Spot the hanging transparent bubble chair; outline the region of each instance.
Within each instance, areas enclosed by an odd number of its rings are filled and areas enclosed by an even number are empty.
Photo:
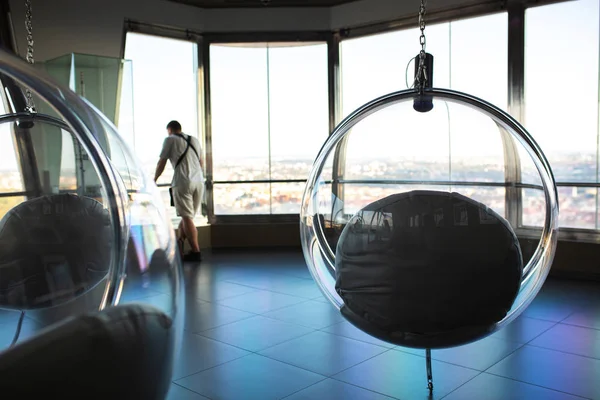
[[[558,219],[557,193],[549,163],[532,137],[516,120],[500,109],[475,97],[451,90],[433,88],[433,56],[425,52],[423,36],[421,53],[415,58],[415,88],[384,95],[360,107],[338,125],[321,148],[308,178],[301,209],[301,236],[304,253],[310,272],[324,294],[349,322],[368,334],[399,346],[426,349],[429,389],[433,390],[430,350],[467,344],[489,335],[507,325],[522,313],[540,290],[550,270],[556,246]],[[533,190],[538,205],[527,209],[527,219],[539,221],[538,226],[526,230],[521,215],[506,199],[521,198]],[[422,32],[424,8],[422,4],[420,17]]]
[[[24,191],[22,201],[7,211],[0,221],[0,365],[0,386],[20,385],[17,392],[42,389],[23,385],[22,373],[31,380],[38,372],[48,380],[69,379],[68,390],[89,386],[85,390],[112,397],[116,390],[145,398],[164,398],[170,386],[171,372],[183,331],[183,305],[181,261],[177,253],[174,231],[157,188],[146,175],[111,122],[85,100],[69,90],[61,87],[26,63],[4,52],[0,52],[0,74],[13,109],[25,111],[0,116],[0,134],[5,142],[12,140],[20,162]],[[60,376],[68,368],[83,368],[80,376]],[[33,363],[31,357],[44,358]],[[19,87],[27,88],[25,96]]]

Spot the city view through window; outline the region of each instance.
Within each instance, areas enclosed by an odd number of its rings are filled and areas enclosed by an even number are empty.
[[[305,179],[328,133],[327,44],[309,43],[212,44],[210,57],[214,190],[215,215],[268,214],[298,214],[305,183],[288,181]],[[598,189],[584,185],[598,182],[598,97],[599,13],[597,0],[580,0],[527,9],[526,17],[525,125],[548,156],[557,181],[573,185],[559,187],[562,227],[598,229]],[[400,106],[353,130],[347,147],[344,179],[361,182],[344,184],[344,211],[352,214],[369,203],[390,194],[413,189],[453,190],[477,199],[505,216],[504,157],[500,133],[491,121],[453,104],[439,103],[429,116],[429,127]],[[132,92],[135,129],[129,143],[151,177],[166,133],[165,124],[175,118],[182,123],[184,132],[201,137],[198,97],[197,48],[195,43],[131,33],[127,34],[125,58],[132,60],[133,85],[122,90]],[[474,95],[507,110],[508,62],[507,13],[427,26],[427,50],[435,56],[434,84]],[[341,41],[341,97],[343,118],[369,100],[412,84],[413,64],[407,66],[419,49],[417,28]],[[3,146],[0,150],[1,188],[3,193],[24,191],[11,130],[5,126],[0,131]],[[522,224],[540,226],[544,205],[542,190],[522,189]],[[522,182],[535,185],[540,183],[532,162],[522,152]],[[0,198],[0,215],[25,199],[22,195]],[[372,179],[422,181],[424,186],[367,183]],[[428,181],[486,182],[467,186],[426,185]],[[173,174],[169,165],[158,184],[168,185]],[[60,169],[66,183],[69,168]],[[161,189],[168,207],[167,187]],[[325,172],[331,177],[331,159]],[[573,59],[577,59],[577,72],[573,71]]]

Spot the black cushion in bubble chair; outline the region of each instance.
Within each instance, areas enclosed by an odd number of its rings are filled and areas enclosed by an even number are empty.
[[[100,203],[93,199],[72,194],[59,194],[40,197],[22,203],[8,212],[0,222],[0,307],[23,310],[45,308],[61,304],[85,293],[94,287],[106,277],[111,259],[111,248],[113,244],[113,232],[108,213]]]
[[[523,260],[518,238],[507,221],[483,204],[456,193],[429,191],[415,191],[388,196],[365,207],[350,220],[339,239],[336,251],[336,290],[344,302],[342,312],[348,320],[371,335],[399,345],[420,348],[441,348],[464,344],[484,336],[508,313],[519,291],[523,270]]]
[[[106,309],[101,312],[70,318],[42,333],[0,354],[0,392],[8,398],[44,399],[49,398],[72,399],[123,399],[162,400],[166,398],[172,377],[175,328],[172,319],[151,306],[131,304]]]

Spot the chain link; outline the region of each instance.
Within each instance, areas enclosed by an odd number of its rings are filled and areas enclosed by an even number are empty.
[[[27,50],[26,59],[29,64],[33,65],[35,61],[34,58],[34,42],[33,38],[32,15],[32,7],[31,0],[25,0],[26,14],[25,25],[27,33]],[[36,111],[32,93],[30,89],[26,87],[25,91],[26,97],[26,107],[25,111],[29,113],[35,113]]]
[[[421,91],[423,90],[426,85],[427,81],[427,73],[425,64],[426,54],[425,20],[426,8],[426,0],[421,0],[418,19],[419,23],[419,28],[421,32],[419,42],[421,46],[421,50],[419,54],[419,64],[417,73],[415,77],[415,87]]]

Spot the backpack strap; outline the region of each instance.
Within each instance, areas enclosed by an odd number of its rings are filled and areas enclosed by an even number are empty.
[[[175,169],[178,167],[185,157],[190,147],[191,147],[194,152],[198,158],[199,159],[200,159],[199,155],[197,151],[193,145],[191,143],[191,136],[187,135],[187,138],[185,137],[181,134],[177,133],[178,134],[174,134],[174,135],[179,137],[187,142],[187,146],[185,150],[179,158],[174,168]]]
[[[174,165],[174,169],[178,169],[177,168],[183,160],[185,157],[190,147],[191,143],[191,138],[189,135],[186,139],[183,135],[179,134],[175,134],[175,136],[177,136],[183,139],[187,142],[187,146],[185,150],[181,155],[177,161],[175,167]]]

